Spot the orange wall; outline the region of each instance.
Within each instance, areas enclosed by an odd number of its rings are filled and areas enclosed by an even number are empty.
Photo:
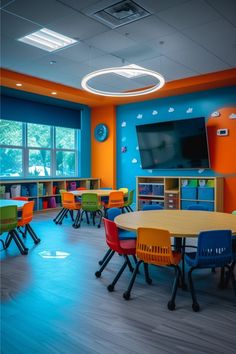
[[[209,145],[209,149],[211,160],[211,166],[214,171],[225,178],[224,183],[224,212],[231,212],[236,209],[236,119],[230,119],[229,115],[233,113],[236,114],[236,107],[232,107],[222,108],[219,107],[220,117],[210,117],[207,124],[208,128]],[[229,129],[229,136],[217,136],[217,129],[223,129],[225,128]]]
[[[91,110],[91,142],[92,158],[91,165],[92,177],[101,178],[101,187],[107,187],[116,188],[116,113],[114,105],[110,105],[106,106],[102,106],[96,107]],[[108,139],[103,142],[98,142],[94,137],[94,130],[95,126],[100,123],[104,123],[108,126],[109,132]]]

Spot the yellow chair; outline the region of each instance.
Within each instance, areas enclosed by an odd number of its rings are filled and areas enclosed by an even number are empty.
[[[144,263],[145,279],[148,284],[152,284],[152,280],[149,276],[148,269],[148,264],[151,264],[161,266],[169,266],[174,267],[175,271],[175,277],[173,285],[171,298],[167,306],[169,310],[175,310],[175,298],[176,296],[178,283],[181,276],[181,272],[178,264],[181,260],[181,253],[178,251],[172,251],[171,242],[171,238],[170,234],[168,230],[148,228],[138,228],[137,232],[136,253],[138,260],[127,290],[123,295],[124,299],[129,300],[132,288],[141,263]]]

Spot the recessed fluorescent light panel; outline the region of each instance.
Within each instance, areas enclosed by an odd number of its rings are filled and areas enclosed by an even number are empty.
[[[126,65],[121,67],[122,69],[122,67],[126,68],[130,68],[129,72],[128,70],[122,72],[122,71],[117,72],[117,73],[115,74],[120,75],[124,77],[131,78],[144,76],[145,74],[139,72],[135,70],[132,71],[132,68],[137,69],[141,69],[146,70],[146,69],[135,64],[129,64],[131,65]]]
[[[46,28],[42,28],[42,29],[33,33],[18,39],[20,41],[36,47],[47,51],[52,52],[57,50],[68,46],[74,44],[78,41],[58,33],[50,30]]]

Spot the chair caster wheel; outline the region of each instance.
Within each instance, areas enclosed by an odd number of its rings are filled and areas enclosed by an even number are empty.
[[[39,240],[35,241],[35,245],[36,244],[40,243],[41,239],[37,239]]]
[[[114,290],[114,286],[111,284],[107,286],[107,288],[109,292],[113,292]]]
[[[151,285],[152,284],[152,280],[153,279],[149,278],[146,280],[147,284]]]
[[[77,225],[72,225],[73,228],[76,229],[80,226]]]
[[[123,293],[123,297],[125,300],[129,300],[130,298],[130,293],[126,291],[127,292]]]
[[[101,260],[97,263],[100,265],[104,264],[103,263]]]
[[[192,308],[194,312],[199,312],[200,308],[199,304],[196,302],[192,304]]]
[[[26,249],[22,251],[23,256],[24,255],[27,255],[28,253],[28,249]]]
[[[101,277],[101,272],[97,271],[96,270],[95,275],[98,279],[99,278]]]
[[[62,225],[62,222],[57,223],[60,225]]]
[[[175,302],[171,301],[169,301],[167,305],[168,309],[171,311],[175,310]]]
[[[99,228],[102,226],[100,225],[96,226]]]

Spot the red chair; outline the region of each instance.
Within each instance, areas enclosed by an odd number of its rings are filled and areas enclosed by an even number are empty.
[[[19,200],[24,201],[28,201],[29,198],[28,197],[24,197],[20,196],[21,197],[15,197],[10,199],[15,200]]]
[[[114,290],[115,285],[124,271],[127,266],[132,267],[128,256],[135,256],[136,250],[136,240],[132,239],[120,240],[119,238],[118,229],[116,225],[113,221],[103,218],[105,230],[106,237],[106,241],[108,246],[112,251],[100,268],[95,274],[96,277],[100,277],[103,270],[109,262],[116,251],[119,254],[124,256],[125,260],[122,266],[116,276],[112,282],[107,288],[110,292]]]
[[[20,219],[18,219],[17,228],[18,229],[22,227],[25,227],[25,229],[24,233],[21,232],[25,238],[27,232],[28,230],[28,232],[32,238],[35,244],[38,244],[40,241],[40,239],[39,239],[34,231],[31,226],[30,223],[32,221],[33,217],[34,201],[30,201],[23,206],[22,211],[22,215]]]

